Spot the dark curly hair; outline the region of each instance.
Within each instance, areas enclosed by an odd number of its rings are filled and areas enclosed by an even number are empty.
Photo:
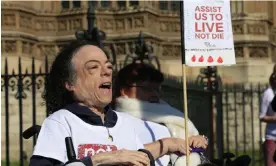
[[[46,80],[46,84],[45,89],[43,96],[43,97],[46,102],[46,106],[48,114],[55,113],[53,112],[57,111],[62,108],[67,104],[73,103],[75,100],[73,94],[65,88],[65,83],[73,84],[75,82],[76,78],[76,73],[74,67],[72,63],[72,59],[76,52],[82,47],[88,45],[92,45],[97,46],[96,42],[92,42],[84,40],[73,40],[69,45],[62,49],[56,57],[53,63],[52,64],[50,72]]]

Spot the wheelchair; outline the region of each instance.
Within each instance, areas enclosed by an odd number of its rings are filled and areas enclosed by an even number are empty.
[[[67,137],[66,136],[65,141],[67,152],[68,162],[67,162],[64,164],[60,164],[57,166],[85,166],[82,162],[76,159],[76,155],[73,147],[73,143],[71,137]],[[36,137],[37,138],[41,129],[41,126],[37,125],[35,125],[25,130],[22,134],[22,135],[24,139],[28,139],[32,137]]]
[[[199,165],[200,166],[249,166],[251,162],[251,158],[247,155],[243,155],[238,157],[236,157],[233,153],[227,152],[225,154],[224,152],[222,159],[214,159],[210,161],[212,163],[208,163]],[[37,125],[35,125],[25,130],[22,134],[22,135],[24,139],[28,139],[32,137],[36,137],[37,138],[39,133],[41,129],[41,126]],[[276,151],[275,153],[275,162],[276,160]]]

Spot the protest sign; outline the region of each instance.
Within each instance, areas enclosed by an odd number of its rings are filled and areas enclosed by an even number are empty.
[[[185,56],[185,64],[188,66],[206,66],[229,65],[236,64],[235,57],[231,19],[230,6],[230,0],[184,0],[183,3],[184,10],[183,13],[184,25],[182,25],[184,28],[184,32]]]

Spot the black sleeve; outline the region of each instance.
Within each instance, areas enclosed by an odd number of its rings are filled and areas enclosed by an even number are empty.
[[[61,166],[65,165],[61,162],[57,160],[50,158],[43,157],[41,156],[37,156],[35,155],[31,157],[29,166]],[[86,157],[81,160],[84,165],[87,166],[93,166],[92,163],[91,157],[87,156],[89,157]]]
[[[276,94],[271,102],[271,106],[275,113],[276,111]]]
[[[81,160],[84,165],[87,166],[93,166],[93,164],[91,159],[92,158],[88,156],[86,157],[85,157]]]
[[[63,163],[57,160],[50,158],[48,158],[40,156],[33,155],[30,160],[30,162],[29,166],[59,166],[59,165],[61,166]]]

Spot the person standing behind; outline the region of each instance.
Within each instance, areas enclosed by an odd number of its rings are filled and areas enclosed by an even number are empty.
[[[276,166],[276,164],[273,160],[273,156],[276,149],[276,142],[275,144],[276,138],[276,113],[273,109],[271,105],[271,103],[275,95],[276,91],[276,73],[273,72],[270,77],[269,80],[270,87],[265,90],[262,97],[261,104],[260,113],[259,115],[260,121],[266,123],[265,139],[264,146],[265,162],[266,166]]]
[[[184,113],[172,107],[160,98],[161,86],[164,80],[163,74],[159,71],[151,66],[141,63],[132,63],[121,69],[117,75],[115,81],[115,87],[114,89],[115,93],[113,97],[114,106],[116,111],[127,113],[141,120],[139,124],[137,120],[133,120],[133,122],[137,122],[136,127],[140,140],[145,144],[167,137],[178,138],[185,138]],[[199,135],[198,131],[191,121],[188,119],[189,143],[191,148],[207,148],[208,142],[205,136]],[[173,166],[179,166],[186,165],[186,156],[181,156],[171,153],[160,157],[156,162],[156,165],[161,166],[166,166],[171,161]],[[197,166],[202,162],[198,153],[190,153],[190,166]]]

